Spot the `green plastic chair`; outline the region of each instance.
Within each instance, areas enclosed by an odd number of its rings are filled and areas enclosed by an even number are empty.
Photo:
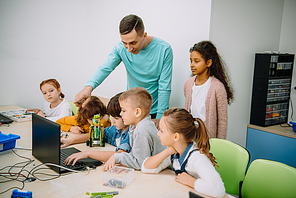
[[[219,167],[216,167],[217,172],[219,173],[224,183],[225,188],[227,193],[235,195],[239,195],[240,185],[241,181],[243,181],[245,176],[250,157],[249,152],[244,148],[237,144],[227,140],[215,138],[210,138],[210,151],[216,159],[217,163]]]
[[[75,102],[69,102],[70,106],[71,106],[72,114],[75,115],[77,114],[79,108],[73,103]]]
[[[241,188],[241,197],[260,197],[264,198],[265,197],[271,198],[286,197],[284,198],[292,197],[296,197],[296,169],[292,167],[282,163],[269,160],[259,159],[255,159],[251,164],[247,172]]]

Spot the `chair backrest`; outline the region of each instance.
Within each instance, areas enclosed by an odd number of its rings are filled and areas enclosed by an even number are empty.
[[[270,197],[268,198],[277,197],[296,197],[296,169],[292,167],[282,163],[269,160],[259,159],[255,159],[251,164],[246,174],[245,178],[243,182],[241,191],[242,197]]]
[[[70,106],[71,106],[72,114],[75,115],[77,114],[79,108],[73,103],[75,102],[69,102]]]
[[[217,172],[219,173],[224,183],[225,188],[227,193],[235,195],[239,195],[240,182],[244,180],[245,175],[248,164],[250,159],[249,152],[244,148],[237,144],[227,140],[215,138],[210,138],[210,151],[215,157],[219,167],[216,167]]]

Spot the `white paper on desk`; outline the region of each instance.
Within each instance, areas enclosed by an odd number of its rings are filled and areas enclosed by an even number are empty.
[[[187,191],[187,193],[180,190],[176,190],[172,191],[165,193],[159,195],[159,198],[188,198],[189,195]]]

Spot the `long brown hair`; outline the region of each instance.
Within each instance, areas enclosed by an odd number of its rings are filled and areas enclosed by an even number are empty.
[[[83,107],[79,108],[76,120],[77,120],[78,126],[82,126],[88,124],[87,118],[88,119],[92,119],[94,115],[99,114],[102,118],[106,113],[106,107],[103,103],[99,98],[95,96],[91,96],[91,100]]]
[[[210,151],[210,145],[209,140],[208,131],[204,123],[201,119],[198,118],[194,119],[190,113],[186,110],[182,108],[173,108],[166,110],[163,115],[165,117],[170,118],[164,120],[167,124],[167,126],[170,132],[182,134],[188,144],[189,142],[195,141],[200,152],[206,155],[211,161],[214,166],[217,166],[217,161],[216,163],[215,158],[212,153],[208,152]],[[197,123],[194,122],[196,121]]]
[[[212,64],[209,68],[209,76],[213,76],[215,77],[222,82],[226,90],[227,94],[227,98],[228,104],[231,104],[234,99],[232,86],[231,88],[230,83],[231,85],[230,80],[226,71],[227,70],[226,66],[224,62],[218,53],[216,48],[212,42],[208,41],[201,41],[189,49],[190,53],[194,51],[197,51],[202,57],[205,61],[206,62],[211,59],[212,60]]]
[[[60,87],[60,86],[59,82],[55,79],[49,79],[42,81],[40,84],[40,90],[42,91],[41,89],[43,85],[48,84],[52,85],[53,86],[59,91]],[[60,93],[60,97],[63,98],[66,96],[61,92]]]

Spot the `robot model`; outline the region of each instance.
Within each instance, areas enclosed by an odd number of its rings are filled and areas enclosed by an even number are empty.
[[[91,147],[96,146],[104,147],[105,146],[105,142],[103,141],[104,133],[104,128],[102,124],[100,124],[100,114],[96,114],[98,115],[94,115],[93,120],[92,118],[92,123],[90,127],[89,136],[89,140],[87,140],[86,144]]]

